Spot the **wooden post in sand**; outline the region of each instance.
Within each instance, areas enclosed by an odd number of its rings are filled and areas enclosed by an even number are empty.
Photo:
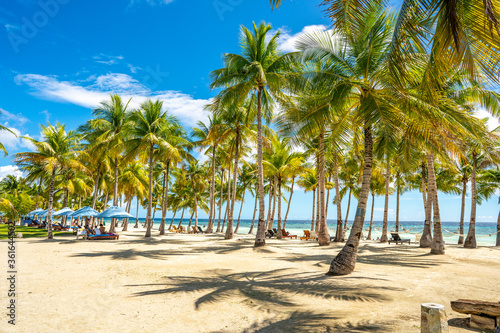
[[[425,303],[421,305],[421,333],[442,333],[449,332],[447,318],[444,306],[439,304],[431,303]]]

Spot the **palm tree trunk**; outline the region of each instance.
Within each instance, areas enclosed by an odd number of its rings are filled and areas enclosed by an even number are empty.
[[[431,222],[431,213],[432,201],[430,197],[426,191],[426,176],[425,178],[426,170],[426,165],[423,161],[421,165],[422,171],[422,189],[425,217],[424,227],[419,247],[424,248],[430,248],[432,243]]]
[[[344,275],[349,274],[354,270],[357,257],[357,253],[361,235],[363,229],[364,219],[366,211],[367,200],[369,195],[372,170],[372,147],[373,143],[372,138],[371,128],[367,127],[364,131],[365,136],[364,141],[364,165],[363,170],[362,185],[358,201],[358,205],[349,237],[345,245],[332,262],[327,275]]]
[[[146,221],[146,232],[145,237],[151,237],[151,231],[152,225],[151,221],[152,211],[152,206],[153,178],[153,156],[154,148],[153,144],[150,145],[149,160],[149,182],[148,205]]]
[[[319,179],[320,187],[319,192],[320,202],[320,221],[318,237],[318,241],[320,246],[330,245],[330,236],[328,232],[327,223],[325,201],[325,163],[324,140],[324,131],[322,130],[320,134],[319,155]]]
[[[233,239],[233,227],[234,209],[236,200],[237,182],[238,167],[239,159],[239,146],[240,134],[238,130],[236,130],[235,145],[235,153],[233,171],[233,181],[232,198],[231,202],[228,222],[225,237],[225,239]]]
[[[500,212],[499,212],[497,220],[497,227],[496,242],[496,246],[500,246]]]
[[[130,213],[131,204],[133,199],[133,197],[131,194],[128,202],[127,205],[127,212]],[[122,231],[128,231],[128,226],[129,218],[126,218],[123,226]]]
[[[434,154],[431,152],[427,154],[427,163],[429,187],[429,196],[431,199],[433,208],[434,216],[434,235],[431,246],[431,254],[445,254],[445,249],[441,226],[439,204],[438,199],[436,182],[435,177],[433,159],[434,161]]]
[[[210,191],[210,215],[209,222],[206,229],[205,233],[212,233],[213,231],[214,222],[215,218],[215,197],[214,193],[215,187],[215,172],[216,168],[215,163],[216,149],[216,145],[214,145],[212,151],[212,173]]]
[[[328,221],[328,211],[330,195],[330,187],[327,191],[327,195],[325,205],[325,211],[326,221]],[[328,180],[329,183],[331,183],[331,175],[329,175]]]
[[[182,227],[181,226],[183,221],[183,217],[185,212],[185,207],[183,207],[183,210],[182,210],[180,222],[179,221],[178,228]]]
[[[462,180],[463,186],[462,194],[461,209],[460,228],[460,233],[459,237],[458,242],[459,245],[464,244],[464,221],[465,201],[467,185],[467,181],[464,179]]]
[[[232,166],[230,162],[228,174],[228,184],[226,202],[226,210],[222,228],[222,232],[224,232],[225,225],[227,220],[228,220],[229,216],[230,209],[231,205],[231,186],[232,182],[231,173]]]
[[[194,209],[195,217],[195,227],[197,230],[198,224],[198,205],[197,194],[195,190],[193,188],[194,194],[194,199],[195,205]]]
[[[244,203],[245,196],[246,194],[246,190],[243,194],[242,200],[239,213],[237,224],[234,233],[236,234],[238,233],[240,224],[241,216]]]
[[[190,217],[189,223],[188,226],[187,231],[189,234],[189,229],[190,229],[193,217],[195,213],[195,209]]]
[[[249,232],[249,234],[253,234],[253,232],[255,220],[257,210],[257,206],[258,200],[257,192],[256,192],[254,208],[253,218],[252,219],[252,223]]]
[[[51,179],[51,181],[49,190],[48,211],[48,220],[47,225],[48,239],[53,239],[52,224],[53,205],[54,187],[56,171],[55,167],[52,172]]]
[[[118,159],[119,158],[115,157],[114,162],[115,162],[114,169],[114,182],[113,201],[113,206],[118,206]],[[109,231],[109,233],[114,233],[115,231],[116,219],[112,217],[111,221],[111,225]]]
[[[316,196],[316,189],[313,189],[313,200],[312,213],[311,230],[312,231],[314,230],[315,222],[315,214]]]
[[[259,208],[259,219],[255,242],[254,246],[256,247],[265,246],[265,234],[266,232],[265,227],[266,227],[264,218],[265,216],[264,191],[263,176],[263,156],[262,123],[262,87],[259,87],[257,97],[257,116],[258,128],[257,149],[258,159],[257,157],[258,171],[258,186]]]
[[[273,195],[271,194],[272,188],[272,183],[270,179],[269,182],[268,194],[269,200],[268,205],[267,224],[267,228],[265,229],[270,230],[272,227],[271,222],[271,218],[272,208],[271,210],[272,205]]]
[[[372,228],[373,224],[374,206],[374,202],[375,196],[373,192],[373,191],[371,192],[372,196],[372,202],[371,213],[371,217],[369,226],[368,233],[366,240],[371,240]]]
[[[397,186],[397,197],[396,214],[396,221],[395,230],[397,234],[399,231],[399,217],[400,199],[400,188],[401,187]]]
[[[338,172],[337,155],[336,152],[334,156],[335,160],[335,172],[334,176],[335,188],[336,196],[337,218],[337,222],[336,235],[334,240],[335,242],[339,242],[344,241],[344,230],[342,226],[341,202],[340,197],[339,181]]]
[[[386,170],[386,176],[385,193],[385,197],[384,214],[383,223],[382,234],[380,238],[380,242],[384,242],[384,243],[388,241],[387,231],[388,227],[388,218],[389,198],[390,174],[390,164],[389,157],[387,157]]]
[[[223,187],[224,174],[224,170],[222,167],[221,178],[220,195],[219,208],[218,221],[218,225],[216,231],[217,233],[221,231],[220,227],[221,217],[222,206],[223,196],[223,191],[224,185]]]
[[[276,201],[280,199],[277,198],[277,176],[274,176],[273,179],[273,205],[270,223],[271,227],[271,228],[268,229],[272,229],[274,222],[275,213],[276,209]]]
[[[138,223],[139,217],[138,219],[139,203],[139,198],[137,195],[136,199],[137,197],[136,206],[137,204],[136,211],[136,220],[134,228],[138,228]]]
[[[283,234],[281,226],[281,183],[281,177],[282,176],[278,177],[278,185],[277,183],[278,189],[278,213],[277,232],[277,237],[278,239],[282,239],[283,238]]]
[[[344,234],[347,229],[347,223],[350,209],[350,205],[352,192],[352,188],[350,188],[349,191],[348,201],[348,205],[347,209],[346,216],[343,229],[344,229]]]
[[[94,187],[93,199],[92,204],[92,208],[95,209],[96,207],[97,197],[99,185],[100,175],[100,164],[99,162],[97,169],[97,174]]]
[[[317,188],[316,205],[316,217],[314,230],[317,234],[319,230],[320,216],[320,193],[319,184],[317,184]],[[317,173],[319,179],[319,172],[317,169]]]
[[[174,211],[173,218],[172,216],[171,222],[169,226],[168,230],[171,230],[172,228],[173,223],[176,215],[177,209],[175,209]]]
[[[40,177],[37,193],[36,202],[36,209],[40,208],[39,207],[39,199],[42,187],[42,185],[43,177]]]
[[[162,207],[162,218],[159,230],[160,231],[160,235],[164,235],[165,233],[165,223],[168,205],[167,204],[168,195],[169,179],[169,169],[170,161],[171,160],[167,159],[166,174],[164,174],[163,192]]]
[[[284,221],[284,225],[283,227],[286,231],[286,225],[289,212],[290,208],[290,206],[292,198],[294,186],[295,177],[292,178],[292,183],[290,192],[290,196],[288,202],[287,209]]]
[[[467,236],[464,243],[464,248],[476,248],[477,246],[475,233],[476,217],[477,198],[476,187],[477,158],[477,154],[474,150],[473,154],[473,167],[471,177],[471,213],[469,227]]]

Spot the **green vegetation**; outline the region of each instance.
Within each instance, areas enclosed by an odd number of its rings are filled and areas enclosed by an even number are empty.
[[[19,231],[23,234],[23,238],[47,238],[47,229],[40,229],[31,227],[19,226],[15,226],[16,235]],[[8,224],[0,224],[0,239],[8,239]],[[54,231],[53,235],[57,237],[70,237],[70,236],[74,238],[72,232]]]

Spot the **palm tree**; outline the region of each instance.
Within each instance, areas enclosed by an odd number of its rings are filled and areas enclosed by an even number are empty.
[[[492,168],[485,170],[481,171],[478,176],[478,186],[477,190],[478,196],[478,202],[480,205],[482,201],[488,199],[492,196],[497,194],[500,189],[500,170],[498,166],[496,168]],[[500,246],[500,213],[499,211],[497,222],[496,246]],[[500,205],[500,195],[498,202]]]
[[[54,188],[55,178],[57,173],[69,168],[85,171],[85,168],[77,158],[79,136],[74,131],[66,132],[65,126],[58,123],[53,127],[49,122],[48,126],[41,126],[41,130],[43,141],[38,141],[29,137],[23,138],[31,141],[36,148],[36,152],[27,152],[17,153],[14,160],[18,164],[22,166],[29,164],[38,164],[42,165],[51,178],[49,190],[48,211],[48,239],[53,239],[52,228],[52,218],[53,208]]]
[[[170,145],[163,137],[164,131],[172,116],[167,116],[167,112],[163,110],[163,102],[159,100],[154,101],[150,100],[146,100],[141,106],[139,110],[134,111],[129,115],[129,120],[132,125],[129,131],[129,138],[126,142],[127,160],[133,156],[137,156],[148,160],[149,177],[148,194],[148,206],[146,220],[146,232],[145,237],[151,237],[151,231],[152,225],[151,220],[152,216],[153,192],[153,178],[154,160],[155,150],[162,149],[168,150]]]
[[[265,212],[262,155],[263,150],[262,133],[262,110],[266,115],[266,119],[271,117],[273,101],[285,98],[285,88],[299,77],[291,71],[297,53],[282,54],[278,49],[278,40],[280,36],[280,31],[269,37],[268,33],[272,29],[271,25],[262,23],[257,26],[254,22],[252,32],[245,27],[241,26],[241,35],[242,55],[225,53],[223,59],[225,67],[211,72],[212,81],[211,88],[226,88],[216,96],[216,102],[225,105],[239,105],[251,95],[257,94],[257,121],[258,127],[257,150],[259,210],[259,220],[255,243],[256,247],[265,245]]]
[[[313,193],[312,218],[311,225],[311,231],[314,230],[315,211],[316,199],[317,179],[315,170],[311,168],[306,168],[302,174],[297,182],[298,185],[304,189],[304,192],[307,192],[312,191]]]
[[[200,205],[200,199],[202,195],[205,190],[205,175],[206,171],[204,166],[200,164],[197,160],[190,160],[186,166],[186,173],[187,179],[189,179],[191,194],[193,201],[193,209],[195,216],[195,227],[198,228],[198,208]]]
[[[145,169],[141,163],[137,161],[132,161],[124,168],[121,175],[119,180],[123,187],[124,192],[125,196],[128,201],[128,207],[130,207],[132,201],[135,195],[138,199],[145,197],[146,190],[148,182],[148,177],[147,173]],[[122,231],[127,231],[128,227],[128,219],[126,219],[124,226]]]
[[[6,131],[11,133],[12,134],[17,137],[17,136],[13,131],[8,128],[4,126],[0,125],[0,132],[2,131]],[[8,154],[6,149],[2,143],[0,141],[0,150],[3,151],[4,155],[5,156],[9,155]],[[1,111],[0,113],[1,115]]]
[[[381,169],[374,166],[370,183],[370,190],[372,197],[371,216],[369,225],[368,234],[366,238],[367,240],[371,240],[372,229],[373,225],[374,205],[375,196],[377,196],[385,194],[385,179]]]
[[[104,101],[100,103],[100,106],[93,110],[93,114],[96,118],[89,121],[89,126],[95,130],[96,142],[98,146],[105,147],[106,153],[113,162],[114,173],[113,206],[118,206],[118,190],[119,168],[119,162],[121,154],[123,150],[123,144],[127,134],[129,133],[130,124],[128,122],[128,116],[127,109],[131,99],[124,105],[120,96],[115,94],[110,96],[110,101]],[[115,220],[113,218],[109,232],[114,232],[115,226]]]

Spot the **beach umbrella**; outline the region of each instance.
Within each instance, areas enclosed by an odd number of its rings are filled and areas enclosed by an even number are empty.
[[[86,206],[66,216],[77,217],[91,217],[96,216],[100,213],[99,212],[92,208],[88,206]]]
[[[43,212],[44,210],[40,208],[37,208],[37,209],[28,213],[27,215],[38,215],[38,214]]]
[[[133,216],[125,211],[124,209],[120,207],[112,206],[104,211],[98,215],[96,216],[99,218],[132,218]]]
[[[53,213],[54,216],[68,216],[74,212],[74,211],[69,208],[70,207],[65,207],[60,210]]]
[[[48,216],[48,209],[44,210],[43,210],[36,214],[36,215],[41,217]]]

